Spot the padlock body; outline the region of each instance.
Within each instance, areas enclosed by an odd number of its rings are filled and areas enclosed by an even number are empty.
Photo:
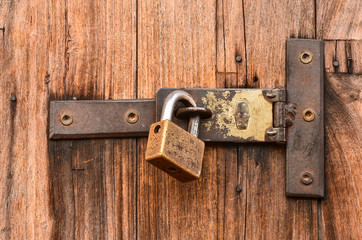
[[[146,161],[147,161],[168,174],[182,182],[186,182],[198,179],[200,177],[204,152],[205,147],[205,143],[199,139],[169,120],[165,120],[151,124],[146,151]]]

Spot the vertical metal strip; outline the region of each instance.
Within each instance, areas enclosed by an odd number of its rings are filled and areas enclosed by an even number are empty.
[[[324,61],[323,41],[318,40],[290,39],[287,42],[287,92],[288,104],[293,104],[296,108],[296,114],[291,118],[294,118],[293,125],[288,128],[287,144],[286,151],[286,193],[288,196],[305,197],[314,197],[318,198],[324,196],[324,110],[323,79]]]

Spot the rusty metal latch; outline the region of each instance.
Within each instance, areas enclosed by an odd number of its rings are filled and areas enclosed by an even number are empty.
[[[174,120],[176,124],[186,129],[187,123],[184,118],[197,114],[203,114],[200,129],[199,138],[206,142],[285,142],[286,115],[284,109],[286,97],[286,92],[284,88],[268,89],[196,89],[180,89],[189,93],[194,98],[198,105],[198,109],[185,108],[181,103],[176,104],[175,113],[179,117]],[[156,100],[144,100],[80,101],[52,101],[50,105],[51,112],[49,133],[51,139],[89,138],[147,136],[150,125],[159,120],[163,103],[168,94],[179,89],[173,88],[161,88],[156,95]]]
[[[205,142],[232,142],[236,143],[257,142],[263,142],[286,143],[287,164],[287,181],[286,191],[288,196],[313,197],[324,197],[324,155],[323,82],[323,46],[322,41],[312,40],[288,39],[287,44],[287,89],[281,87],[270,89],[181,89],[191,95],[197,104],[197,107],[186,107],[181,103],[175,104],[174,123],[187,130],[187,122],[185,118],[197,115],[201,118],[198,137]],[[67,139],[147,136],[151,125],[160,120],[162,107],[166,97],[176,89],[162,88],[157,93],[155,99],[124,100],[100,100],[50,101],[50,112],[49,135],[50,139]]]

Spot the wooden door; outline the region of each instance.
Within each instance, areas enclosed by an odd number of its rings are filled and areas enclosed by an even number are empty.
[[[357,0],[298,0],[294,1],[246,0],[97,0],[93,1],[67,0],[29,0],[7,1],[1,0],[0,5],[0,127],[0,239],[362,239],[361,193],[362,81],[362,3]],[[325,158],[326,196],[323,200],[289,198],[285,196],[285,147],[271,144],[207,144],[201,180],[181,184],[145,162],[144,157],[147,138],[48,141],[48,106],[50,100],[152,98],[159,87],[242,88],[271,88],[285,85],[285,60],[286,38],[325,39]],[[236,56],[241,56],[242,61],[236,61]]]

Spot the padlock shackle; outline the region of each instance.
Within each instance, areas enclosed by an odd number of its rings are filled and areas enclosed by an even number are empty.
[[[164,120],[168,120],[172,121],[172,117],[174,112],[175,104],[180,101],[191,106],[192,107],[197,107],[196,103],[193,98],[190,94],[184,91],[180,90],[176,90],[172,92],[166,97],[166,98],[164,102],[160,120],[162,121]],[[189,124],[188,129],[190,133],[196,137],[198,137],[199,129],[200,119],[199,115],[195,117],[191,117],[189,121]]]

